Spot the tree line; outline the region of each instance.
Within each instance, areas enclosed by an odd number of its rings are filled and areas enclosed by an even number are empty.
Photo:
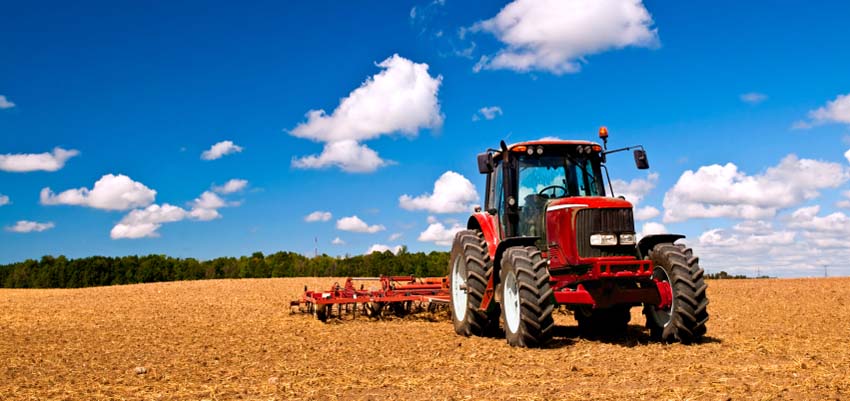
[[[45,256],[38,260],[29,260],[0,266],[0,286],[8,288],[73,288],[170,281],[234,278],[303,277],[307,276],[326,277],[376,277],[380,275],[414,275],[419,277],[446,276],[448,269],[449,254],[445,252],[409,253],[404,249],[396,255],[390,252],[377,252],[367,255],[336,257],[322,255],[310,258],[294,252],[281,252],[265,255],[261,252],[256,252],[249,256],[233,257],[224,257],[203,261],[192,258],[177,258],[159,255],[112,257],[97,256],[75,259],[69,259],[64,256]]]

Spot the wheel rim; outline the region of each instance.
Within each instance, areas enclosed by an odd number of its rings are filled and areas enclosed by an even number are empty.
[[[663,327],[667,327],[670,323],[672,319],[673,311],[675,307],[675,295],[671,299],[671,304],[669,308],[665,309],[655,307],[654,309],[656,321],[660,323],[663,322]],[[674,290],[668,274],[662,267],[656,265],[652,277],[661,281],[666,282],[670,285],[671,291]]]
[[[503,306],[505,313],[505,319],[508,330],[512,333],[516,333],[519,327],[520,319],[520,310],[519,293],[515,274],[511,272],[505,277],[503,299]]]
[[[468,294],[465,289],[466,277],[466,268],[465,264],[461,263],[461,256],[455,259],[452,270],[452,277],[451,286],[452,302],[455,318],[459,321],[463,321],[466,314]]]

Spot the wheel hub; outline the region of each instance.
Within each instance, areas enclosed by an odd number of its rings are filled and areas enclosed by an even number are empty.
[[[516,333],[519,328],[520,318],[520,306],[519,293],[516,276],[513,272],[510,272],[505,279],[503,287],[503,306],[505,313],[506,326],[511,333]]]
[[[452,304],[455,317],[457,321],[464,321],[466,313],[468,295],[467,293],[466,278],[467,274],[465,264],[461,263],[461,258],[456,258],[452,270],[451,288]]]

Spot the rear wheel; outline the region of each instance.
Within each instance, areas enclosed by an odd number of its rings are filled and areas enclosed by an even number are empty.
[[[506,250],[502,258],[501,274],[502,302],[503,317],[507,342],[512,346],[525,347],[538,347],[543,346],[551,340],[554,328],[552,294],[546,260],[542,258],[541,252],[536,247],[513,247]]]
[[[497,303],[491,302],[487,312],[479,310],[489,278],[493,270],[493,265],[489,255],[487,244],[480,231],[472,230],[465,230],[457,233],[455,237],[450,257],[451,269],[449,278],[451,293],[451,300],[450,305],[452,318],[455,330],[458,334],[466,336],[475,335],[491,335],[498,330],[499,307]]]
[[[699,341],[706,332],[706,323],[708,319],[707,306],[709,302],[706,293],[707,286],[704,281],[704,271],[698,265],[698,258],[694,256],[691,249],[679,244],[664,243],[656,245],[648,255],[655,265],[653,279],[669,283],[672,293],[672,302],[670,306],[665,308],[660,308],[655,305],[645,305],[644,310],[647,320],[647,326],[650,330],[652,336],[667,342],[679,341],[683,343],[688,343]]]

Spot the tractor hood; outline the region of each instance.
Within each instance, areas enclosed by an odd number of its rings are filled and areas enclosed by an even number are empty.
[[[569,208],[587,207],[592,208],[631,208],[633,207],[632,203],[620,198],[600,197],[573,197],[554,199],[547,203],[547,211]]]

